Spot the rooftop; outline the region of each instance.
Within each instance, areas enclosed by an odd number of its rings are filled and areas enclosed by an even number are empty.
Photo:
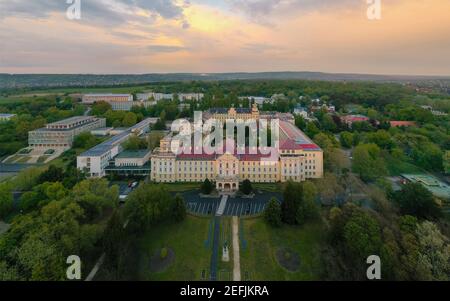
[[[54,125],[67,125],[83,121],[92,119],[95,117],[89,116],[77,116],[69,118],[59,121],[48,124],[49,125],[53,126]]]
[[[83,96],[100,97],[110,96],[123,97],[128,97],[132,95],[130,94],[121,94],[105,93],[99,93],[97,94],[86,94]]]
[[[143,158],[148,155],[152,151],[149,149],[142,149],[144,150],[130,151],[124,151],[120,153],[120,154],[115,157],[118,159],[126,159],[130,158],[135,159]]]
[[[425,174],[402,174],[403,177],[412,182],[420,183],[421,184],[433,193],[435,196],[446,199],[450,199],[450,186],[443,182],[433,176]]]
[[[15,114],[1,113],[0,112],[0,117],[13,117],[17,115]]]
[[[151,123],[152,119],[149,118],[142,121],[134,126],[104,142],[96,146],[85,152],[80,155],[82,157],[92,157],[101,156],[109,151],[119,144],[123,143],[135,130],[141,129],[147,126]]]

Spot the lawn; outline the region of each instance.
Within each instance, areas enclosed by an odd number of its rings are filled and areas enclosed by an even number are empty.
[[[209,271],[211,256],[211,247],[205,243],[208,239],[211,219],[188,216],[182,223],[174,224],[164,224],[154,227],[149,231],[139,240],[138,245],[140,257],[139,264],[139,280],[176,281],[182,281],[201,280],[203,270],[205,270],[205,276],[209,278]],[[160,250],[165,247],[174,251],[175,255],[174,262],[165,270],[158,273],[152,273],[149,268],[151,256]]]
[[[232,217],[222,217],[221,220],[220,228],[219,247],[217,276],[217,280],[222,281],[231,281],[233,277],[233,258],[232,235]],[[227,242],[229,250],[229,261],[227,262],[222,261],[223,247]]]
[[[282,184],[278,183],[252,183],[252,188],[255,190],[267,191],[272,192],[278,192],[282,191]]]
[[[202,183],[171,183],[167,184],[164,184],[166,188],[167,188],[169,192],[183,192],[197,190],[200,188],[201,184]]]
[[[324,241],[324,226],[320,221],[312,222],[300,227],[286,226],[279,228],[273,228],[267,225],[262,218],[243,219],[243,227],[241,227],[241,260],[241,272],[243,280],[258,281],[280,281],[289,280],[293,281],[304,280],[319,280],[322,268],[320,258],[321,250],[321,246]],[[279,265],[276,259],[276,252],[281,248],[288,248],[299,255],[300,259],[300,266],[299,270],[295,272],[291,272]]]

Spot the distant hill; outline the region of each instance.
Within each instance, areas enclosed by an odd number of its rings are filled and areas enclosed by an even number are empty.
[[[450,83],[450,77],[424,76],[404,76],[382,75],[358,74],[345,74],[313,72],[263,72],[261,73],[218,73],[204,74],[184,73],[162,74],[150,74],[134,75],[130,74],[116,75],[73,74],[0,74],[0,89],[23,88],[67,87],[84,87],[103,86],[126,85],[141,84],[161,82],[194,81],[213,81],[236,80],[309,80],[332,81],[365,81],[410,83],[425,82],[436,82],[438,85],[442,83],[447,87]]]

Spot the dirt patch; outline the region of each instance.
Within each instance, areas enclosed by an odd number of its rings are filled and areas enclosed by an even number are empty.
[[[175,259],[175,253],[172,249],[168,248],[167,249],[167,255],[163,258],[162,259],[161,253],[161,249],[156,250],[154,254],[150,259],[150,271],[153,272],[157,272],[155,273],[161,272],[165,270],[172,264]]]
[[[286,248],[279,248],[276,252],[276,259],[277,261],[282,267],[291,272],[295,272],[299,270],[300,266],[300,258],[298,254],[294,251],[290,249]]]

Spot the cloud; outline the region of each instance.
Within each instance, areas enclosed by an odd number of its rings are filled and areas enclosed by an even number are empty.
[[[183,19],[183,9],[184,5],[178,5],[175,0],[81,0],[81,7],[82,21],[96,21],[100,20],[111,23],[124,22],[137,17],[137,11],[145,11],[149,16],[156,14],[165,19]],[[66,3],[66,0],[0,0],[0,18],[25,16],[26,17],[45,18],[54,13],[59,13],[64,14],[70,5]]]
[[[185,50],[188,50],[188,48],[180,46],[161,45],[152,45],[148,46],[148,48],[151,52],[164,53],[170,53],[177,52]]]
[[[242,13],[250,17],[250,19],[259,23],[267,23],[266,18],[270,18],[274,15],[280,16],[281,15],[289,15],[317,11],[321,11],[331,9],[351,9],[357,7],[362,7],[367,2],[360,0],[226,0],[231,6],[234,12]]]

